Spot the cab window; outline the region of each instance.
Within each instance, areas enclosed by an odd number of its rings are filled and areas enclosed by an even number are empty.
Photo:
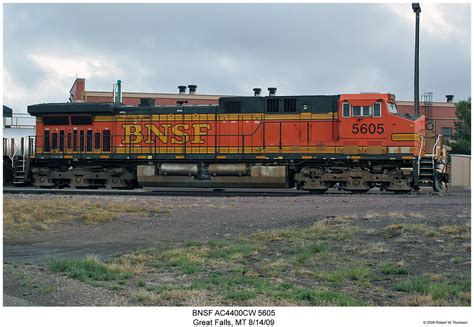
[[[374,105],[373,110],[373,116],[376,117],[381,117],[381,104],[380,102],[376,102]]]
[[[391,113],[397,114],[398,112],[397,107],[395,103],[387,103],[388,111]]]
[[[361,106],[353,106],[352,109],[352,116],[357,117],[361,116]]]
[[[352,116],[355,117],[366,117],[371,116],[371,107],[369,106],[352,106]]]
[[[350,104],[346,102],[344,103],[343,104],[343,117],[348,118],[346,117],[350,117]]]

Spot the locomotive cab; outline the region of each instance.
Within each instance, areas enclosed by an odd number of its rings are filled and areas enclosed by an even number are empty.
[[[390,94],[375,94],[363,94],[341,95],[339,103],[340,126],[339,133],[339,138],[343,145],[345,153],[379,155],[384,156],[389,155],[388,159],[402,156],[402,159],[411,159],[425,155],[423,146],[425,134],[425,120],[424,116],[408,116],[398,114],[394,96]]]

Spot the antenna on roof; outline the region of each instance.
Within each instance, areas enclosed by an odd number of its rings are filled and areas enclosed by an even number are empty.
[[[117,83],[113,84],[113,100],[114,104],[116,102],[121,103],[122,101],[121,83],[121,80],[117,80]]]

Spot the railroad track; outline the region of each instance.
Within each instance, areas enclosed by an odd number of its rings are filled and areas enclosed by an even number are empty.
[[[436,195],[432,192],[422,191],[412,194],[395,194],[388,192],[383,192],[372,190],[364,194],[351,194],[350,192],[336,191],[329,191],[320,195],[308,193],[310,192],[291,189],[198,189],[160,188],[149,188],[130,190],[92,189],[75,189],[71,188],[57,189],[46,189],[26,187],[3,187],[3,194],[44,194],[67,195],[88,195],[111,196],[176,196],[207,197],[288,197],[311,196],[362,196],[366,197],[375,196],[407,196],[430,195]]]

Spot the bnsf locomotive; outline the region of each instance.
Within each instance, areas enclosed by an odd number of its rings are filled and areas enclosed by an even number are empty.
[[[393,94],[369,94],[343,94],[339,95],[222,97],[217,105],[196,105],[156,106],[153,99],[142,99],[139,106],[126,106],[120,103],[67,103],[30,105],[27,112],[36,117],[36,135],[28,140],[29,150],[26,156],[17,160],[14,180],[16,184],[32,184],[38,187],[51,188],[73,187],[78,188],[131,188],[144,186],[203,187],[219,188],[236,187],[294,187],[320,194],[333,187],[355,193],[363,193],[375,187],[392,192],[410,192],[425,184],[440,192],[446,177],[446,155],[442,138],[426,128],[424,116],[399,115]]]

